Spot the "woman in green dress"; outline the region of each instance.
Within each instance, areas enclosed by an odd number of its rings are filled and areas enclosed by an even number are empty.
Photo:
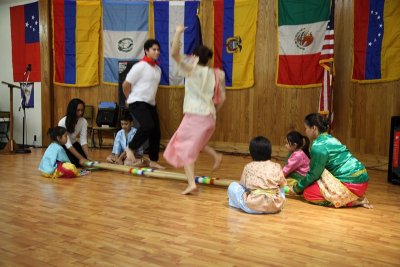
[[[313,113],[305,116],[305,132],[308,138],[313,141],[310,153],[310,169],[305,176],[301,177],[295,185],[290,190],[291,194],[302,194],[307,201],[320,205],[340,207],[345,206],[363,206],[367,208],[372,208],[364,194],[368,187],[368,183],[369,177],[364,165],[351,154],[348,149],[335,138],[327,133],[329,126],[329,122],[321,115],[317,113]]]

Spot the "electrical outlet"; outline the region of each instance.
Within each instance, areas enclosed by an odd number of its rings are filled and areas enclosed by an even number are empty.
[[[32,148],[33,146],[34,148],[37,147],[38,143],[37,145],[37,135],[34,135],[33,140]]]

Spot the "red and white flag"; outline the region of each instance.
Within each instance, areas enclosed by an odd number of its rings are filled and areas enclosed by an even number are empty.
[[[334,7],[335,1],[331,1],[331,10],[330,19],[327,26],[325,33],[324,41],[321,53],[320,64],[324,69],[322,88],[321,87],[319,106],[319,113],[326,115],[330,118],[331,124],[333,119],[333,93],[334,55]]]

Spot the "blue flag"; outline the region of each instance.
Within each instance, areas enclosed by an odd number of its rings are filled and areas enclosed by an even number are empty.
[[[197,14],[197,10],[200,3],[199,1],[154,1],[154,19],[155,37],[160,43],[161,48],[160,61],[160,66],[162,70],[160,85],[171,86],[183,85],[183,77],[179,77],[177,74],[177,64],[171,57],[170,51],[174,34],[175,32],[176,25],[183,25],[187,27],[181,39],[181,54],[191,54],[196,47],[202,43],[200,23]]]
[[[104,70],[103,80],[105,83],[118,84],[118,60],[124,60],[141,59],[144,55],[143,46],[148,37],[148,2],[137,2],[119,1],[103,0],[103,24]]]
[[[30,82],[27,83],[23,82],[25,83],[20,83],[21,91],[21,96],[22,102],[21,104],[23,108],[34,108],[34,83]]]

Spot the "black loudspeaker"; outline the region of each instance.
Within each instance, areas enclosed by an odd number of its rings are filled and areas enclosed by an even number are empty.
[[[400,116],[393,116],[391,120],[390,142],[389,153],[388,178],[389,183],[400,185]]]
[[[135,64],[140,61],[138,60],[134,59],[136,60],[123,61],[119,61],[118,64],[119,71],[118,86],[118,93],[119,103],[120,107],[124,107],[126,99],[124,94],[123,91],[122,85],[128,73],[134,64]]]
[[[109,102],[103,102],[99,104],[98,112],[96,118],[96,124],[100,127],[104,125],[107,126],[112,127],[116,127],[117,122],[118,118],[118,113],[119,111],[117,103]]]

